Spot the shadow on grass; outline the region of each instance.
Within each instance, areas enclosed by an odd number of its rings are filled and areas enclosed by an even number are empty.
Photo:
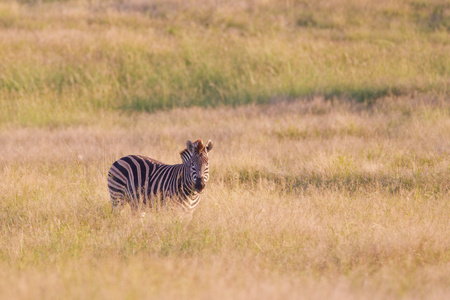
[[[368,87],[346,88],[332,88],[329,90],[324,92],[323,96],[327,99],[339,98],[340,99],[348,99],[355,100],[359,102],[364,102],[369,104],[373,104],[379,99],[388,96],[399,96],[404,95],[408,93],[407,89],[400,87],[392,87],[383,86],[379,87]]]
[[[281,99],[291,101],[302,98],[306,99],[317,96],[324,97],[327,101],[334,98],[363,103],[370,105],[374,104],[377,100],[387,96],[400,96],[413,92],[405,88],[397,87],[359,87],[353,88],[337,87],[321,90],[308,89],[302,88],[289,90],[278,92],[246,90],[234,91],[219,87],[214,87],[214,90],[203,91],[200,95],[190,95],[184,94],[183,97],[177,96],[183,94],[181,91],[175,91],[163,97],[159,95],[153,95],[144,96],[135,94],[131,91],[123,97],[118,107],[118,110],[138,112],[152,112],[171,109],[177,107],[191,107],[195,106],[204,107],[216,107],[220,105],[235,106],[250,104],[262,104],[273,103],[275,99]]]
[[[293,174],[279,173],[256,170],[241,169],[236,172],[230,172],[225,175],[223,179],[226,184],[235,185],[246,185],[250,187],[259,187],[261,183],[265,185],[272,184],[274,188],[280,191],[289,193],[294,192],[305,191],[311,188],[329,190],[340,190],[352,192],[372,190],[386,191],[392,194],[397,194],[403,191],[413,191],[417,190],[433,194],[438,194],[448,192],[450,188],[448,181],[444,178],[437,175],[432,178],[424,176],[420,174],[402,177],[383,174],[372,174],[353,172],[338,172],[326,175],[322,174],[307,173]]]

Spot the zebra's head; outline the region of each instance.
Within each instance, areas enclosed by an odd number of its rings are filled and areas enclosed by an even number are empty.
[[[196,192],[201,193],[204,189],[207,182],[209,178],[209,162],[208,153],[213,149],[213,143],[209,139],[205,146],[201,139],[194,142],[187,140],[187,149],[181,152],[181,155],[184,163],[190,164],[190,175],[192,182],[194,188]]]

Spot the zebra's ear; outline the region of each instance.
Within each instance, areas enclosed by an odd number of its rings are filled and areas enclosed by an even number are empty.
[[[189,140],[187,142],[187,149],[191,154],[194,153],[194,149],[195,147],[193,143]]]
[[[213,142],[212,144],[211,140],[208,140],[207,145],[206,143],[206,148],[207,152],[210,152],[211,151],[213,147]]]

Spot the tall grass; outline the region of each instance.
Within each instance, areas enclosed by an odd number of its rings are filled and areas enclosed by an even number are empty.
[[[321,99],[234,108],[192,108],[129,116],[116,113],[102,117],[95,125],[63,128],[22,128],[3,130],[0,134],[0,171],[0,298],[16,299],[43,298],[87,299],[100,298],[120,299],[183,298],[247,299],[400,298],[445,299],[449,296],[450,260],[449,152],[450,112],[449,102],[438,98],[383,98],[370,106],[354,102]],[[148,213],[145,218],[133,217],[128,208],[120,215],[111,215],[105,175],[111,163],[122,155],[136,153],[147,155],[169,163],[177,163],[186,138],[212,138],[216,145],[211,155],[211,179],[201,203],[190,222],[168,212]]]
[[[411,95],[417,93],[448,95],[449,61],[449,8],[445,2],[389,1],[374,1],[361,4],[357,1],[336,1],[315,2],[291,1],[192,1],[188,3],[181,1],[9,1],[0,3],[0,51],[1,61],[0,84],[0,119],[2,125],[45,125],[89,124],[92,116],[104,111],[116,110],[135,111],[153,111],[177,107],[231,105],[254,103],[267,103],[274,99],[294,99],[300,97],[322,96],[369,101],[388,95]]]
[[[446,1],[362,1],[344,0],[314,1],[244,1],[182,0],[160,1],[8,0],[0,4],[0,299],[163,299],[186,298],[209,299],[301,299],[382,298],[447,299],[450,294],[449,185],[450,114],[449,89],[450,79],[449,6]],[[113,161],[127,154],[144,154],[168,163],[180,163],[179,153],[188,139],[212,139],[216,143],[211,155],[211,180],[200,205],[190,221],[166,211],[140,218],[132,215],[128,207],[120,216],[111,214],[105,174]]]

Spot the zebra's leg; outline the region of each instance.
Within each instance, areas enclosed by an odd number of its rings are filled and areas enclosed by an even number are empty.
[[[123,209],[126,202],[125,199],[124,195],[119,193],[114,195],[111,192],[111,197],[112,213],[119,213],[124,210]]]
[[[111,202],[112,210],[113,213],[117,213],[122,211],[126,202],[126,190],[125,185],[120,178],[116,177],[112,174],[108,172],[108,187],[110,194],[110,198]]]
[[[132,215],[137,217],[139,216],[142,218],[145,214],[145,210],[144,199],[142,195],[142,192],[138,189],[136,189],[137,193],[134,195],[130,193],[130,200],[129,202],[131,210]]]

